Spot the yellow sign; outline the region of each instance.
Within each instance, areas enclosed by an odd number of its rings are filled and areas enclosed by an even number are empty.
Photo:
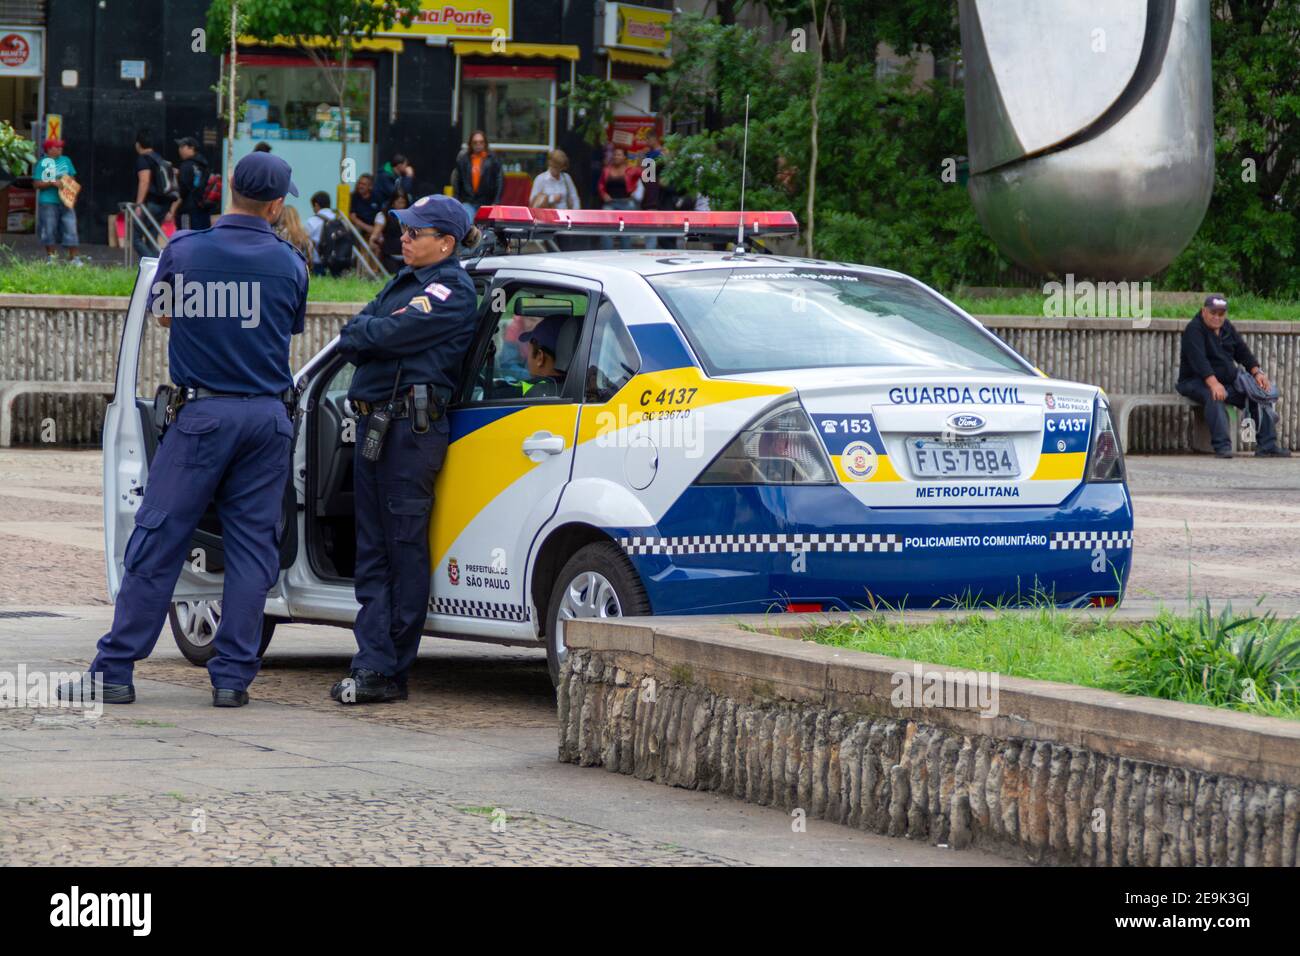
[[[513,0],[425,0],[421,0],[409,27],[397,21],[391,28],[379,35],[414,37],[443,37],[449,39],[497,39],[508,40],[512,38]],[[406,9],[416,6],[411,3]]]
[[[45,139],[63,139],[63,134],[62,118],[61,114],[46,114],[45,121]]]
[[[671,49],[672,11],[636,6],[620,3],[607,3],[606,8],[607,46],[647,50],[665,54]]]

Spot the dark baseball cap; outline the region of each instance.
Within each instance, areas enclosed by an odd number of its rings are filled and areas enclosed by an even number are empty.
[[[290,194],[296,197],[299,193],[291,178],[291,166],[281,158],[267,153],[254,152],[242,158],[236,165],[231,184],[234,191],[249,199],[257,201],[272,201]]]
[[[1204,302],[1204,306],[1214,310],[1222,310],[1226,312],[1227,308],[1227,301],[1226,297],[1216,294],[1212,294],[1207,296]]]
[[[186,146],[197,150],[200,144],[196,138],[189,136],[178,138],[175,142],[177,146]]]
[[[401,224],[414,228],[433,228],[441,233],[453,236],[458,242],[462,241],[472,225],[469,214],[460,202],[450,197],[438,193],[422,197],[406,209],[395,209],[391,212]]]
[[[559,335],[566,321],[566,317],[557,315],[545,318],[530,331],[519,336],[519,342],[532,342],[555,357],[557,353]]]

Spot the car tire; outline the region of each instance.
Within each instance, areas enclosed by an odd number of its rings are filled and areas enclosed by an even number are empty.
[[[563,566],[553,586],[547,608],[546,635],[547,663],[553,685],[558,686],[561,667],[568,656],[563,637],[563,622],[576,618],[597,618],[642,615],[650,613],[650,604],[641,580],[619,546],[607,541],[588,544],[579,549]]]
[[[174,639],[183,656],[191,663],[197,666],[205,666],[215,653],[213,641],[221,613],[221,600],[174,601],[169,611],[169,621]],[[279,619],[264,615],[258,657],[263,657],[271,642]]]

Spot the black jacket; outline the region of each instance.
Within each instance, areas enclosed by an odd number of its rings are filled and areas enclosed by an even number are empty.
[[[477,323],[478,306],[474,283],[456,257],[415,270],[405,266],[358,315],[349,320],[340,331],[339,350],[358,366],[347,394],[351,399],[373,402],[386,401],[393,393],[399,361],[401,366],[401,391],[410,385],[431,384],[452,393],[459,383],[463,362],[473,339]]]
[[[472,186],[472,171],[469,151],[465,151],[457,158],[455,198],[459,201],[478,205],[498,204],[504,185],[504,173],[500,163],[494,154],[488,153],[481,164],[479,190],[474,190]]]
[[[192,213],[204,211],[200,206],[209,176],[210,169],[207,159],[196,153],[192,158],[182,161],[178,170],[178,186],[181,203],[178,212],[183,213]]]
[[[1260,364],[1226,317],[1218,334],[1206,327],[1199,310],[1182,332],[1179,384],[1190,381],[1203,382],[1212,373],[1226,389],[1235,382],[1238,362],[1249,372]]]

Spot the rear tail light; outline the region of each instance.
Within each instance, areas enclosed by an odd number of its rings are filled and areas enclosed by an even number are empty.
[[[697,480],[697,484],[829,484],[834,482],[834,473],[824,448],[802,406],[795,402],[787,402],[764,414],[742,431],[704,471]]]
[[[1117,597],[1109,595],[1094,595],[1089,598],[1089,606],[1096,607],[1116,607],[1118,603]]]
[[[1122,450],[1115,430],[1110,419],[1108,407],[1103,399],[1099,395],[1095,406],[1093,435],[1086,472],[1086,480],[1090,482],[1115,482],[1124,480],[1124,466]]]
[[[824,606],[819,602],[789,602],[786,607],[786,612],[791,613],[800,613],[821,612]]]

